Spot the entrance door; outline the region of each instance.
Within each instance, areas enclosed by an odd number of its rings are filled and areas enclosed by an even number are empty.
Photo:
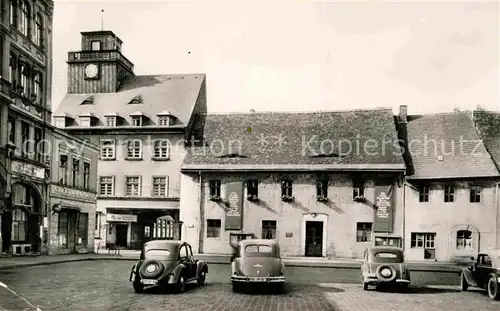
[[[71,252],[75,252],[77,243],[76,239],[77,231],[77,212],[72,210],[68,210],[67,215],[67,224],[68,228],[67,237],[67,244],[68,250],[69,248]]]
[[[116,242],[117,246],[126,247],[127,245],[127,237],[128,225],[126,224],[116,224]]]
[[[306,221],[306,231],[305,240],[306,238],[305,244],[306,248],[305,252],[305,256],[312,257],[322,257],[323,232],[323,222],[317,221]]]

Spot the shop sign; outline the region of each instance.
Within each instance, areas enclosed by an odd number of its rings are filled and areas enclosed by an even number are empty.
[[[137,215],[127,214],[109,214],[109,212],[106,216],[107,221],[110,222],[137,222]]]
[[[41,179],[44,179],[45,175],[45,168],[35,166],[35,165],[14,160],[11,164],[11,168],[12,172],[19,174],[26,175]]]

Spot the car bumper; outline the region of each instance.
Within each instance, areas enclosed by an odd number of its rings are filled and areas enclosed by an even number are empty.
[[[237,276],[231,276],[231,280],[232,282],[245,283],[283,283],[287,280],[284,276],[272,277],[257,277]]]
[[[390,284],[392,283],[401,284],[410,284],[410,280],[404,279],[396,279],[388,281],[389,280],[380,279],[375,276],[365,276],[363,279],[363,283],[365,283],[369,285]]]

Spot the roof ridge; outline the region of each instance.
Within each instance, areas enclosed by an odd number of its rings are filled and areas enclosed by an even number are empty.
[[[249,115],[280,114],[307,114],[330,113],[344,113],[361,112],[384,111],[391,111],[392,115],[392,108],[384,107],[378,107],[374,108],[351,109],[341,110],[322,110],[300,111],[266,111],[244,112],[219,112],[209,113],[211,112],[206,113],[207,116],[230,115]]]

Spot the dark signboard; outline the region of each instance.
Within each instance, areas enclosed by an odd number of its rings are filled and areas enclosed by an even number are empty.
[[[373,232],[382,232],[389,233],[393,232],[394,220],[394,192],[393,185],[389,184],[384,185],[375,185],[375,206],[374,227]]]
[[[226,195],[226,201],[227,203],[225,219],[225,230],[242,230],[243,199],[243,182],[231,182],[227,184]]]

